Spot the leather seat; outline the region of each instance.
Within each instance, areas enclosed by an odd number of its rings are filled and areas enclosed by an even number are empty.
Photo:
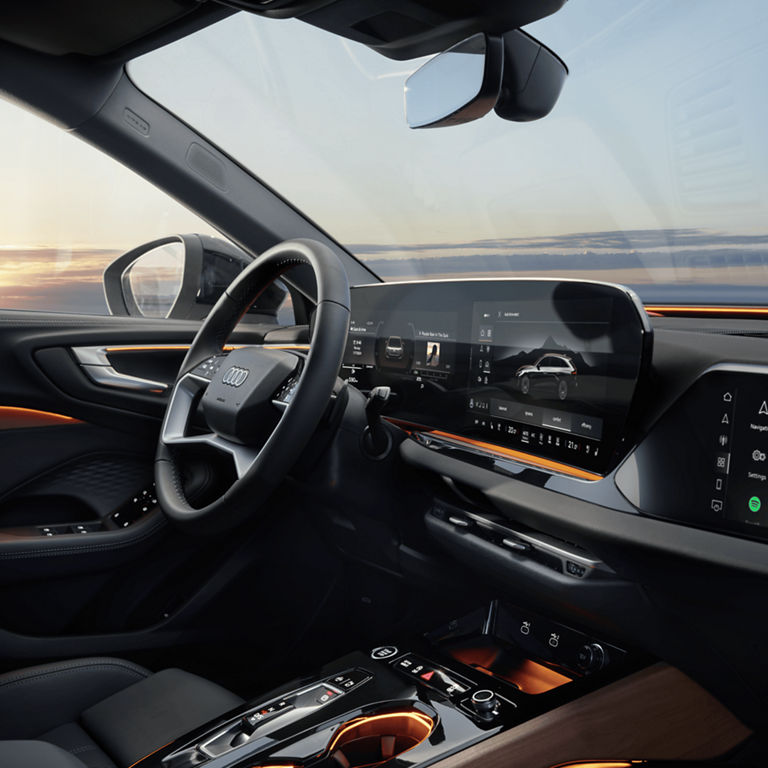
[[[44,765],[49,768],[128,768],[175,739],[242,704],[242,700],[214,683],[178,669],[169,669],[155,674],[133,663],[113,658],[90,658],[38,666],[0,675],[0,765],[4,768],[27,768]]]

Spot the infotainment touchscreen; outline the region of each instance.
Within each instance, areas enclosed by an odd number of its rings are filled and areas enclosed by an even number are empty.
[[[650,347],[650,330],[644,312],[631,292],[615,286],[586,281],[510,280],[428,282],[372,285],[353,288],[350,330],[341,376],[364,391],[376,385],[389,385],[393,392],[386,416],[457,438],[469,439],[559,461],[596,472],[605,472],[617,455],[639,379]]]

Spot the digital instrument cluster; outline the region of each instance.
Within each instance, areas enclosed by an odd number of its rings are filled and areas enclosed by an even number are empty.
[[[641,375],[649,357],[651,334],[647,318],[633,294],[617,286],[591,282],[511,279],[380,284],[353,288],[349,337],[340,375],[363,391],[379,385],[390,385],[393,394],[385,416],[460,439],[494,445],[599,473],[605,472],[616,459]]]

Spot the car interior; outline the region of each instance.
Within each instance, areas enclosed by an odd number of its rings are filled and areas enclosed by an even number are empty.
[[[104,314],[0,308],[0,767],[9,768],[468,768],[756,767],[768,763],[768,664],[761,661],[768,609],[768,303],[673,298],[652,302],[621,283],[539,273],[387,280],[216,142],[140,88],[129,63],[222,23],[254,18],[270,29],[291,19],[345,45],[359,45],[411,72],[405,92],[407,127],[425,141],[479,119],[538,125],[568,88],[568,61],[520,28],[565,11],[566,0],[476,0],[110,0],[29,1],[0,8],[0,95],[115,160],[203,218],[218,234],[172,231],[110,256],[99,282]],[[475,70],[464,95],[461,66]]]

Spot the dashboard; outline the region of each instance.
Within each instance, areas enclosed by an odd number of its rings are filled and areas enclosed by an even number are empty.
[[[355,287],[351,292],[351,324],[341,372],[361,409],[368,389],[385,384],[392,392],[385,415],[408,434],[390,429],[404,473],[395,484],[391,472],[382,471],[380,485],[371,487],[371,457],[361,457],[348,497],[360,514],[332,531],[348,553],[390,569],[395,562],[408,579],[427,579],[444,590],[476,575],[520,600],[624,640],[688,670],[742,713],[767,712],[768,666],[759,664],[759,640],[768,629],[766,602],[768,515],[768,312],[765,308],[660,306],[644,309],[625,288],[592,282],[508,279],[400,283]],[[392,550],[379,552],[385,539],[368,521],[378,501],[399,525]],[[357,531],[376,531],[376,550],[366,546]]]
[[[407,427],[427,430],[463,444],[493,450],[586,479],[598,479],[615,466],[625,451],[634,413],[650,359],[653,336],[647,316],[635,295],[623,287],[586,281],[515,279],[376,284],[351,289],[351,322],[340,376],[363,391],[382,385],[392,388],[387,417]]]

